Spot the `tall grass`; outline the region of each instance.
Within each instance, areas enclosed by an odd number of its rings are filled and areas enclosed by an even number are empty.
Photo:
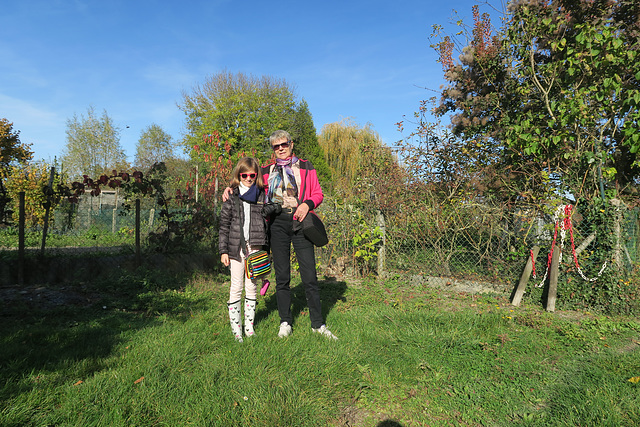
[[[101,426],[125,425],[156,426],[196,425],[227,426],[363,426],[386,425],[417,426],[474,425],[602,425],[631,426],[640,423],[640,384],[628,380],[640,376],[639,338],[640,324],[636,319],[572,312],[547,313],[537,306],[510,307],[504,295],[449,294],[436,289],[409,285],[397,277],[384,281],[323,281],[323,302],[328,325],[340,341],[327,340],[311,331],[302,286],[294,287],[293,302],[295,316],[293,336],[277,339],[279,321],[273,290],[259,300],[256,322],[257,336],[237,344],[230,331],[225,303],[228,293],[227,277],[212,274],[187,277],[147,271],[106,281],[59,288],[50,285],[39,290],[41,296],[20,294],[0,305],[2,326],[0,334],[0,426],[82,425]],[[64,301],[51,295],[71,296]]]

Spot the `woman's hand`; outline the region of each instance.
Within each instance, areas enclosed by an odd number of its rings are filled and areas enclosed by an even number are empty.
[[[297,208],[293,216],[293,219],[302,222],[307,215],[309,211],[309,205],[305,203],[301,203]]]
[[[228,200],[233,191],[230,187],[226,187],[222,194],[222,201],[225,202]]]
[[[228,267],[230,262],[229,263],[229,258],[228,254],[222,254],[221,257],[221,261],[224,265]]]

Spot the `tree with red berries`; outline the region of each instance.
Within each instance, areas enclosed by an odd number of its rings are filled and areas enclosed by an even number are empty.
[[[541,199],[554,194],[570,194],[576,198],[614,197],[636,192],[640,176],[640,73],[637,69],[640,31],[640,5],[632,0],[615,1],[519,0],[510,3],[502,28],[494,30],[488,15],[479,13],[478,7],[474,6],[474,23],[457,61],[452,58],[457,43],[454,37],[444,37],[433,46],[439,51],[447,82],[435,112],[441,116],[450,115],[452,131],[474,155],[470,157],[493,167],[494,173],[486,174],[497,193],[510,200]]]

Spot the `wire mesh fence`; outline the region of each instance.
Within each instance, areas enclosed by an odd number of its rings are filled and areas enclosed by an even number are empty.
[[[119,203],[105,203],[109,198],[84,197],[77,204],[62,200],[50,213],[46,225],[40,224],[24,227],[24,243],[27,254],[51,255],[64,253],[83,252],[100,251],[115,252],[128,249],[135,243],[136,216],[134,207]],[[0,252],[12,252],[18,249],[19,220],[12,224],[1,229],[0,234]],[[146,205],[140,211],[140,226],[141,234],[146,235],[159,226],[159,211],[156,206]]]
[[[620,207],[612,228],[613,239],[608,239],[609,250],[595,251],[603,244],[604,236],[598,236],[596,224],[585,220],[580,214],[570,210],[544,214],[526,207],[507,210],[479,204],[462,204],[455,206],[430,205],[414,206],[403,209],[401,205],[395,210],[384,215],[380,212],[340,204],[330,200],[324,203],[321,210],[331,235],[330,244],[320,250],[319,258],[330,274],[348,273],[357,274],[372,272],[391,274],[420,275],[437,284],[449,284],[455,281],[481,282],[497,289],[509,290],[517,283],[534,246],[540,247],[537,257],[532,260],[539,281],[548,270],[552,248],[562,249],[564,256],[564,270],[569,274],[579,275],[586,279],[597,277],[606,263],[619,272],[631,274],[640,267],[640,226],[638,210]],[[361,250],[367,239],[376,243],[367,250]],[[354,241],[362,242],[365,235],[365,242],[355,246]]]
[[[500,290],[508,290],[517,283],[534,246],[541,248],[532,263],[540,281],[548,269],[549,254],[552,249],[562,247],[565,273],[591,278],[597,277],[605,262],[612,268],[629,274],[640,267],[640,217],[638,208],[630,209],[620,206],[610,234],[606,255],[596,249],[603,245],[604,236],[598,236],[596,225],[574,211],[559,210],[544,214],[529,207],[502,209],[481,204],[463,203],[452,205],[422,203],[418,205],[399,205],[391,211],[383,212],[367,206],[349,204],[332,197],[326,197],[318,212],[325,222],[330,238],[329,244],[317,250],[317,259],[325,275],[418,275],[432,283],[444,285],[459,281],[486,284]],[[102,198],[88,197],[76,204],[61,202],[51,214],[46,243],[42,245],[42,227],[31,228],[24,233],[27,255],[68,256],[92,252],[133,253],[135,241],[135,210],[117,201],[115,195],[105,194]],[[160,216],[160,209],[150,200],[142,200],[140,212],[140,241],[144,250],[149,250],[150,240],[145,237],[168,227]],[[0,229],[0,257],[11,257],[19,246],[16,225]],[[204,247],[214,253],[217,247],[216,230],[205,237]],[[186,206],[174,211],[179,216],[194,217],[194,208]],[[198,213],[215,217],[216,211]]]

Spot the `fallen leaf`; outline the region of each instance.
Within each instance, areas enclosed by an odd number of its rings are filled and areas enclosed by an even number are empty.
[[[83,382],[84,381],[80,380],[78,381],[73,385],[76,386],[82,384]]]
[[[640,376],[638,377],[633,377],[628,380],[630,382],[635,383],[639,383],[640,381]]]
[[[137,384],[143,381],[144,380],[144,376],[141,377],[135,381],[134,380],[134,384]]]

